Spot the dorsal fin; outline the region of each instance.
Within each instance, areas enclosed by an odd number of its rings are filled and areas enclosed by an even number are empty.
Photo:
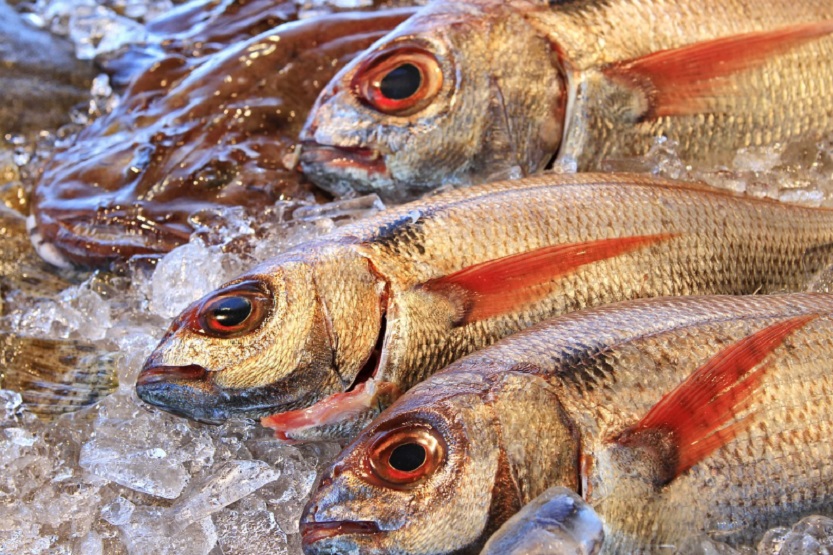
[[[428,281],[420,286],[424,290],[447,295],[461,307],[457,325],[469,323],[511,312],[528,303],[540,300],[543,293],[533,288],[588,264],[610,258],[676,237],[675,233],[658,234],[611,238],[578,243],[554,245],[470,266],[450,275]]]
[[[657,466],[666,475],[657,477],[660,484],[666,484],[729,442],[750,424],[750,416],[731,422],[740,411],[747,407],[768,366],[764,361],[790,334],[818,316],[812,314],[795,317],[775,323],[725,348],[693,373],[675,389],[666,395],[635,425],[612,439],[621,445],[647,447],[654,443],[663,443],[655,449],[664,460]]]
[[[707,101],[715,97],[738,94],[732,75],[764,64],[774,56],[826,35],[833,33],[833,20],[787,26],[777,30],[748,33],[701,42],[674,49],[660,51],[638,58],[609,66],[604,71],[605,75],[617,82],[623,82],[643,90],[647,97],[648,107],[642,115],[642,119],[701,113],[707,109]]]

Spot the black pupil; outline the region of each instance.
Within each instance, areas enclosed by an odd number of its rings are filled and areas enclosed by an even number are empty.
[[[212,307],[212,315],[214,319],[220,326],[227,327],[233,327],[242,323],[248,318],[251,313],[252,306],[250,301],[246,298],[242,297],[226,297],[214,303]]]
[[[400,100],[405,99],[413,95],[419,90],[421,83],[421,75],[419,69],[412,64],[406,63],[395,68],[385,75],[379,85],[380,92],[387,98],[393,100]]]
[[[425,449],[421,446],[415,443],[406,443],[395,448],[392,452],[389,459],[389,463],[394,469],[404,472],[410,472],[416,470],[425,462],[426,454]]]

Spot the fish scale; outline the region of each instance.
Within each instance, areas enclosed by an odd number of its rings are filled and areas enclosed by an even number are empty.
[[[826,440],[833,423],[833,377],[825,370],[833,350],[833,295],[796,294],[735,297],[681,297],[637,300],[566,315],[532,327],[461,360],[412,389],[374,420],[326,472],[301,521],[306,554],[345,552],[413,554],[477,553],[493,528],[550,486],[564,485],[578,491],[605,523],[604,553],[640,553],[680,547],[703,534],[732,545],[754,545],[770,527],[787,525],[809,514],[825,514],[833,510],[833,446]],[[716,415],[728,426],[739,425],[736,435],[723,437],[717,447],[665,482],[654,463],[664,447],[649,440],[629,444],[620,438],[665,398],[675,407],[681,400],[677,387],[706,392],[704,402],[714,401],[708,385],[701,386],[690,376],[753,335],[788,322],[797,322],[769,345],[757,344],[732,356],[761,353],[762,381]],[[394,445],[423,441],[399,434],[416,426],[431,433],[444,447],[441,455],[406,483],[390,484],[375,469],[386,464],[372,450],[382,438]],[[685,421],[709,412],[702,406],[676,417]],[[741,365],[740,384],[759,364]],[[448,514],[455,515],[453,532],[441,525]],[[682,442],[676,447],[681,453],[693,448]],[[670,429],[682,429],[681,422],[671,420]],[[351,525],[359,521],[366,523],[361,532]],[[507,471],[511,477],[509,488],[503,482]]]

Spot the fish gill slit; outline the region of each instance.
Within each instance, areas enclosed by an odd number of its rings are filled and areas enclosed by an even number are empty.
[[[516,164],[522,171],[525,177],[527,174],[527,168],[524,167],[521,161],[518,150],[518,146],[516,143],[514,130],[510,118],[508,117],[505,99],[500,83],[493,75],[490,79],[497,93],[501,108],[501,114],[507,134],[507,139],[512,146],[512,151]]]
[[[352,392],[360,385],[371,379],[375,374],[381,360],[381,355],[386,334],[387,320],[386,313],[382,313],[379,332],[374,346],[370,354],[351,385],[347,388],[346,392]]]

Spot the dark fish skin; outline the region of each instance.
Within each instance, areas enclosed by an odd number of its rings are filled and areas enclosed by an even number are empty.
[[[659,137],[674,141],[682,158],[690,164],[727,164],[739,148],[825,138],[833,129],[829,84],[833,78],[833,12],[827,0],[591,0],[572,2],[470,0],[433,1],[342,69],[321,93],[302,133],[301,168],[316,184],[337,194],[374,191],[386,198],[400,201],[448,183],[468,184],[536,173],[552,165],[582,171],[598,171],[603,160],[645,155]]]
[[[54,265],[102,268],[135,255],[164,253],[187,241],[196,226],[227,206],[239,206],[254,217],[281,199],[315,199],[314,187],[296,170],[293,152],[302,123],[318,92],[338,68],[413,12],[407,9],[332,14],[284,24],[216,51],[198,48],[199,57],[181,50],[197,38],[186,33],[175,34],[167,53],[134,78],[115,109],[83,130],[66,149],[57,150],[39,178],[32,200],[33,226],[37,232],[41,255]],[[263,28],[264,21],[252,14],[226,29],[207,29],[200,37],[233,40],[244,34],[246,21],[255,29]],[[295,17],[294,8],[286,10],[285,17]]]
[[[768,528],[790,524],[807,515],[833,511],[833,466],[827,432],[833,424],[833,376],[828,369],[833,350],[833,296],[822,294],[680,297],[631,301],[565,315],[516,334],[459,361],[410,390],[367,427],[325,473],[300,522],[305,553],[412,554],[477,553],[493,530],[550,486],[563,486],[579,493],[605,523],[602,553],[654,553],[684,545],[688,538],[706,535],[733,545],[754,545]]]
[[[676,183],[640,175],[549,175],[467,188],[411,203],[342,229],[314,243],[302,245],[258,266],[190,306],[175,321],[147,361],[136,385],[139,396],[152,405],[200,420],[219,421],[234,417],[260,417],[282,437],[300,440],[350,437],[401,393],[458,358],[539,321],[566,312],[632,298],[667,295],[765,293],[802,290],[818,271],[833,262],[833,212],[742,197],[697,185]]]

